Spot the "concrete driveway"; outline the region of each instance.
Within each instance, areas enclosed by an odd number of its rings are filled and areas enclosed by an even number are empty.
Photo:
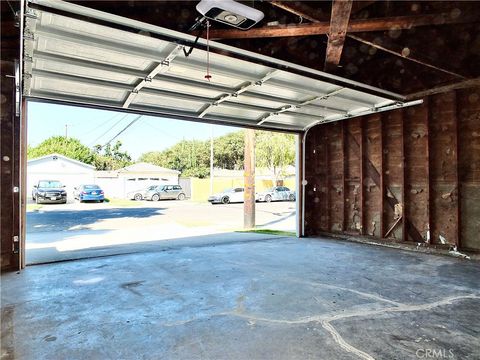
[[[27,264],[39,263],[125,252],[127,248],[131,251],[131,244],[142,244],[166,240],[235,232],[243,228],[243,204],[214,205],[189,201],[173,201],[147,202],[124,201],[119,204],[112,203],[90,203],[46,204],[35,210],[27,212],[27,237],[26,242]],[[256,208],[257,227],[275,230],[295,232],[295,202],[274,202],[272,203],[257,203]]]

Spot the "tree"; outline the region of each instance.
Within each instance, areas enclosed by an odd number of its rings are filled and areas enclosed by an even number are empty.
[[[144,154],[140,157],[140,161],[148,162],[160,166],[180,171],[185,176],[193,176],[203,178],[209,175],[210,152],[208,143],[204,141],[192,140],[183,140],[171,147],[160,152],[149,152]]]
[[[93,165],[95,160],[95,155],[88,147],[84,145],[77,139],[71,137],[67,138],[63,136],[55,136],[47,139],[35,147],[27,147],[27,157],[30,159],[39,157],[55,153],[60,154],[85,163]]]
[[[272,172],[275,183],[283,174],[287,165],[294,165],[295,161],[295,140],[294,136],[295,135],[263,131],[256,131],[256,165],[259,167],[268,167]]]
[[[210,175],[210,140],[205,141],[191,140],[192,141],[183,140],[161,152],[155,151],[142,154],[140,161],[151,163],[156,165],[181,171],[183,176],[192,176],[204,178]],[[286,166],[295,164],[295,144],[294,135],[262,131],[256,131],[256,138],[257,166],[266,167],[271,170],[275,181],[281,177]],[[214,139],[214,167],[228,169],[242,169],[244,158],[244,131],[240,130]]]
[[[234,170],[243,168],[244,154],[244,131],[243,130],[231,133],[230,133],[220,137],[214,140],[214,163],[216,167],[226,169],[230,169]]]
[[[118,140],[114,145],[108,144],[103,147],[97,144],[94,148],[94,152],[95,156],[94,164],[97,170],[114,170],[129,166],[132,162],[131,156],[126,152],[121,150],[122,143]]]

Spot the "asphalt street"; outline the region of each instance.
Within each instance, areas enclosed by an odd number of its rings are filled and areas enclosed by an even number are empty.
[[[152,242],[209,235],[230,233],[243,229],[243,204],[214,205],[189,201],[171,201],[150,202],[144,201],[127,203],[120,205],[105,203],[90,203],[46,204],[35,210],[27,212],[27,236],[26,240],[27,264],[96,256],[100,253],[106,255],[122,251],[126,245],[131,251],[133,243],[139,245]],[[258,228],[295,232],[295,202],[290,202],[256,203],[256,223]]]

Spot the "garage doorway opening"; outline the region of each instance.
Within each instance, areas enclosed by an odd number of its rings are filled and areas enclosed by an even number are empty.
[[[236,239],[235,233],[243,230],[244,212],[244,174],[245,128],[208,124],[96,109],[30,101],[27,105],[28,138],[26,182],[27,200],[26,233],[26,265],[149,250],[152,246],[179,239],[185,244],[189,244],[189,239],[215,242],[224,237]],[[273,234],[295,235],[297,220],[297,135],[293,134],[256,130],[256,167],[255,171],[256,209],[256,229]]]

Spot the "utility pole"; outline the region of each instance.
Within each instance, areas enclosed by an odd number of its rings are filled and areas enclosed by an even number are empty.
[[[245,132],[244,166],[244,229],[251,229],[255,227],[255,131],[252,129],[247,129]]]
[[[67,144],[68,130],[68,125],[66,122],[65,127],[65,131],[64,146],[65,152],[67,148]]]
[[[213,124],[211,124],[211,130],[210,149],[210,195],[213,195],[214,175],[214,145],[213,147],[214,143],[214,131]]]

